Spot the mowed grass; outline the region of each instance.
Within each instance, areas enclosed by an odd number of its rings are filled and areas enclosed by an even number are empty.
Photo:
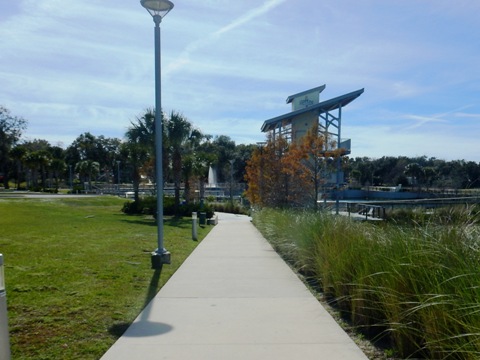
[[[4,256],[7,298],[12,359],[99,359],[115,341],[194,249],[198,243],[191,240],[191,219],[176,220],[166,219],[164,230],[166,248],[172,253],[172,264],[163,266],[162,272],[151,270],[150,254],[156,247],[157,241],[155,220],[141,216],[126,216],[120,210],[125,200],[113,197],[50,199],[0,199],[0,251]],[[205,227],[198,230],[199,240],[203,239],[211,227]]]

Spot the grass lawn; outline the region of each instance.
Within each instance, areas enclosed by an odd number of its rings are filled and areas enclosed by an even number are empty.
[[[0,252],[4,255],[9,324],[12,359],[99,359],[115,341],[194,249],[198,243],[191,240],[191,219],[177,220],[166,219],[164,230],[165,236],[165,247],[172,253],[172,264],[164,266],[161,272],[150,269],[150,254],[156,247],[156,229],[155,220],[140,216],[126,216],[120,210],[125,200],[113,197],[54,199],[0,199]],[[199,239],[203,239],[212,227],[205,227],[198,230]]]

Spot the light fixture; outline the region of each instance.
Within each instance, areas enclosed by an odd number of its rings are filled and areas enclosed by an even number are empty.
[[[140,0],[141,4],[154,18],[158,16],[162,19],[174,6],[174,5],[171,1],[167,0]]]

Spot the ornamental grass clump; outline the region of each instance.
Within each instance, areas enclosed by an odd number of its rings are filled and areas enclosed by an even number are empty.
[[[274,248],[284,259],[290,263],[298,263],[298,254],[301,248],[295,243],[294,237],[292,237],[293,229],[298,227],[298,220],[295,213],[290,211],[282,210],[265,209],[254,213],[254,222],[257,227],[271,243]]]
[[[446,208],[434,211],[425,216],[419,216],[418,209],[412,216],[402,211],[402,221],[375,225],[325,213],[265,210],[255,216],[255,223],[274,244],[278,251],[288,253],[287,260],[293,260],[293,264],[304,272],[316,277],[325,294],[358,329],[378,340],[388,341],[400,358],[459,359],[480,359],[480,223],[477,209]]]

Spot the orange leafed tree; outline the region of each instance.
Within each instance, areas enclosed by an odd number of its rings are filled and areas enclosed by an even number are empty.
[[[312,206],[316,210],[318,206],[318,196],[322,187],[326,182],[332,170],[331,165],[333,158],[337,158],[342,155],[342,149],[335,149],[335,142],[329,142],[323,135],[318,132],[318,125],[314,125],[299,142],[291,144],[288,152],[282,160],[284,164],[283,168],[286,173],[290,175],[292,184],[289,195],[291,204]]]
[[[288,176],[282,169],[283,164],[281,160],[286,153],[288,148],[288,142],[284,139],[280,137],[276,139],[269,138],[267,142],[256,149],[252,155],[251,159],[247,162],[245,178],[248,184],[248,188],[246,192],[246,196],[252,204],[262,206],[271,206],[275,207],[287,205],[288,195]]]
[[[248,185],[247,196],[251,203],[262,206],[283,206],[287,205],[312,207],[317,209],[317,201],[322,185],[326,182],[326,178],[331,172],[330,165],[332,159],[342,155],[342,149],[330,150],[336,147],[334,143],[328,143],[324,137],[318,131],[318,126],[314,126],[298,142],[289,144],[285,139],[279,137],[275,140],[269,139],[265,145],[256,150],[247,165],[246,178]]]

